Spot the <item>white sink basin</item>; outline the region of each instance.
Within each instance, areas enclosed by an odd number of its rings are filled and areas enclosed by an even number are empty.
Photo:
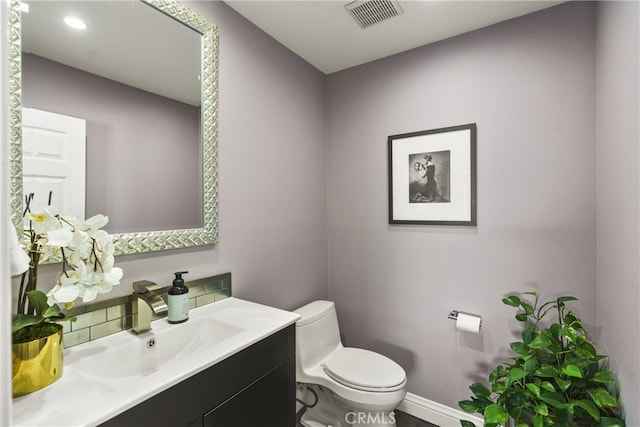
[[[151,375],[167,363],[179,358],[186,357],[193,353],[221,342],[245,330],[211,317],[200,316],[178,325],[172,325],[165,321],[155,322],[152,331],[140,335],[126,334],[118,334],[96,341],[96,345],[79,347],[77,351],[70,351],[65,360],[65,365],[73,366],[79,373],[92,377],[105,377],[111,382],[115,378],[119,381],[119,377]]]
[[[125,331],[64,350],[64,372],[60,380],[37,392],[13,399],[13,426],[95,426],[142,402],[152,396],[203,370],[282,329],[296,322],[300,318],[297,314],[234,298],[228,299],[191,310],[189,320],[181,324],[169,324],[165,318],[152,322],[152,331],[139,335]],[[153,340],[153,345],[149,345],[149,340]]]

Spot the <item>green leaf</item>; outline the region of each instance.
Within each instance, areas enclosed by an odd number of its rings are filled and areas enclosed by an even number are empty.
[[[546,416],[549,414],[548,410],[548,406],[544,403],[540,403],[540,404],[536,406],[535,410],[536,414],[540,414],[541,415]]]
[[[537,369],[538,365],[536,358],[532,357],[528,359],[527,359],[524,364],[524,369],[528,374],[533,372]]]
[[[599,407],[617,407],[617,399],[613,396],[605,389],[600,387],[593,389],[588,389],[587,392],[593,400],[595,404]]]
[[[552,366],[547,365],[543,365],[535,371],[535,375],[539,377],[552,377],[550,378],[556,377],[558,373],[557,372]]]
[[[596,425],[599,427],[625,427],[626,425],[625,421],[622,420],[617,418],[605,417],[601,417],[599,423]]]
[[[586,400],[572,400],[571,402],[573,405],[582,409],[589,414],[589,416],[596,420],[600,419],[600,412],[596,405],[592,401]]]
[[[476,427],[474,423],[470,421],[466,420],[460,420],[461,426],[464,427]]]
[[[615,379],[612,373],[608,371],[600,371],[595,373],[591,379],[595,382],[604,383],[611,383],[615,381]]]
[[[579,300],[575,297],[571,296],[562,296],[557,299],[557,302],[559,305],[565,302],[571,301],[575,301]]]
[[[507,305],[514,307],[519,307],[521,303],[521,299],[519,297],[515,296],[510,296],[502,299],[502,302]]]
[[[549,328],[551,334],[554,340],[555,340],[559,339],[561,327],[559,324],[555,323],[553,323]]]
[[[560,333],[560,335],[565,337],[569,340],[573,342],[575,342],[576,341],[578,336],[574,328],[570,326],[561,329],[559,333]]]
[[[572,421],[574,417],[574,405],[569,404],[564,408],[557,408],[551,411],[556,422],[553,427],[570,426]]]
[[[543,427],[544,425],[544,416],[540,414],[537,414],[532,417],[533,427]]]
[[[579,319],[572,313],[567,313],[563,318],[564,323],[571,326],[575,328],[576,327],[582,328],[582,325]]]
[[[581,370],[577,366],[570,364],[565,366],[562,369],[562,371],[565,375],[577,378],[583,378]]]
[[[24,328],[28,326],[34,325],[40,323],[44,320],[41,316],[28,315],[24,314],[20,314],[12,316],[12,333]]]
[[[499,424],[507,422],[508,418],[508,414],[500,405],[496,404],[491,404],[485,408],[484,415],[484,419],[486,424]]]
[[[530,348],[535,349],[541,349],[549,347],[551,345],[551,341],[547,335],[543,334],[538,334],[529,345]]]
[[[544,402],[555,408],[564,409],[568,406],[567,405],[562,395],[558,393],[542,393],[541,398]]]
[[[527,315],[530,315],[534,313],[534,310],[532,306],[528,303],[522,300],[520,305],[521,305]]]
[[[459,407],[466,412],[471,413],[479,412],[479,408],[478,407],[473,401],[469,400],[465,400],[463,401],[459,401],[458,404]]]
[[[516,367],[512,368],[510,372],[509,377],[510,382],[516,381],[525,377],[526,376],[526,372],[519,368],[514,368]]]
[[[522,336],[524,343],[528,344],[532,341],[535,336],[534,330],[534,326],[532,325],[523,330],[522,335]]]
[[[515,317],[518,321],[524,322],[528,320],[528,315],[524,313],[517,313]]]
[[[58,305],[54,304],[55,305],[48,306],[44,312],[43,313],[43,317],[48,318],[46,319],[59,318],[64,318],[65,315],[62,313]]]
[[[521,342],[514,342],[510,344],[511,349],[516,353],[521,355],[525,355],[529,353],[529,349],[527,345],[525,343]]]
[[[510,404],[508,408],[508,412],[511,419],[516,420],[520,420],[520,419],[522,415],[522,411],[523,407],[521,406],[514,406],[510,401]]]
[[[551,392],[555,392],[556,390],[552,383],[551,383],[548,381],[543,381],[541,384],[541,388]]]
[[[490,390],[481,383],[474,383],[469,387],[475,396],[480,397],[489,397],[490,395]]]
[[[579,347],[574,350],[574,354],[578,356],[584,357],[588,359],[589,360],[593,360],[597,359],[597,353],[594,347],[591,343],[585,341],[581,343]]]
[[[528,383],[525,385],[527,389],[531,391],[535,396],[539,398],[540,396],[541,391],[540,387],[533,383]]]
[[[499,395],[500,395],[504,392],[506,388],[505,381],[498,381],[500,382],[496,382],[492,383],[491,388],[493,392]]]
[[[572,384],[570,380],[567,380],[557,377],[555,380],[558,386],[561,391],[566,391],[571,385]]]
[[[26,292],[28,298],[31,305],[34,307],[36,316],[42,316],[45,311],[49,308],[46,295],[43,292],[36,290]]]

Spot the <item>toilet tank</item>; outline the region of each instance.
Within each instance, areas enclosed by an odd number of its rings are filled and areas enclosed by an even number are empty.
[[[328,355],[341,345],[338,323],[334,303],[330,301],[314,301],[294,311],[302,317],[296,323],[296,362],[298,375],[304,369],[315,365],[326,358]]]

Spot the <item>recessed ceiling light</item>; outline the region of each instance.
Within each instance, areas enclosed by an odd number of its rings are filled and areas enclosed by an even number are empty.
[[[64,22],[69,26],[76,29],[83,30],[87,28],[87,25],[81,20],[77,18],[70,16],[68,16],[64,18]]]

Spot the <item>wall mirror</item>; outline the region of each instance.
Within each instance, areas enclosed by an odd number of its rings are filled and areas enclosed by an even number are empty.
[[[63,213],[85,218],[100,213],[110,217],[106,230],[114,235],[117,255],[190,247],[217,243],[217,91],[218,35],[216,26],[176,1],[164,0],[124,1],[43,1],[12,0],[10,10],[10,156],[11,216],[16,227],[23,227],[24,194],[36,193],[31,209],[36,209],[49,203],[45,194],[52,193],[52,203]],[[85,27],[81,24],[62,22],[67,17],[83,20]],[[81,148],[69,148],[73,137],[80,142]],[[55,167],[68,175],[58,177]]]

